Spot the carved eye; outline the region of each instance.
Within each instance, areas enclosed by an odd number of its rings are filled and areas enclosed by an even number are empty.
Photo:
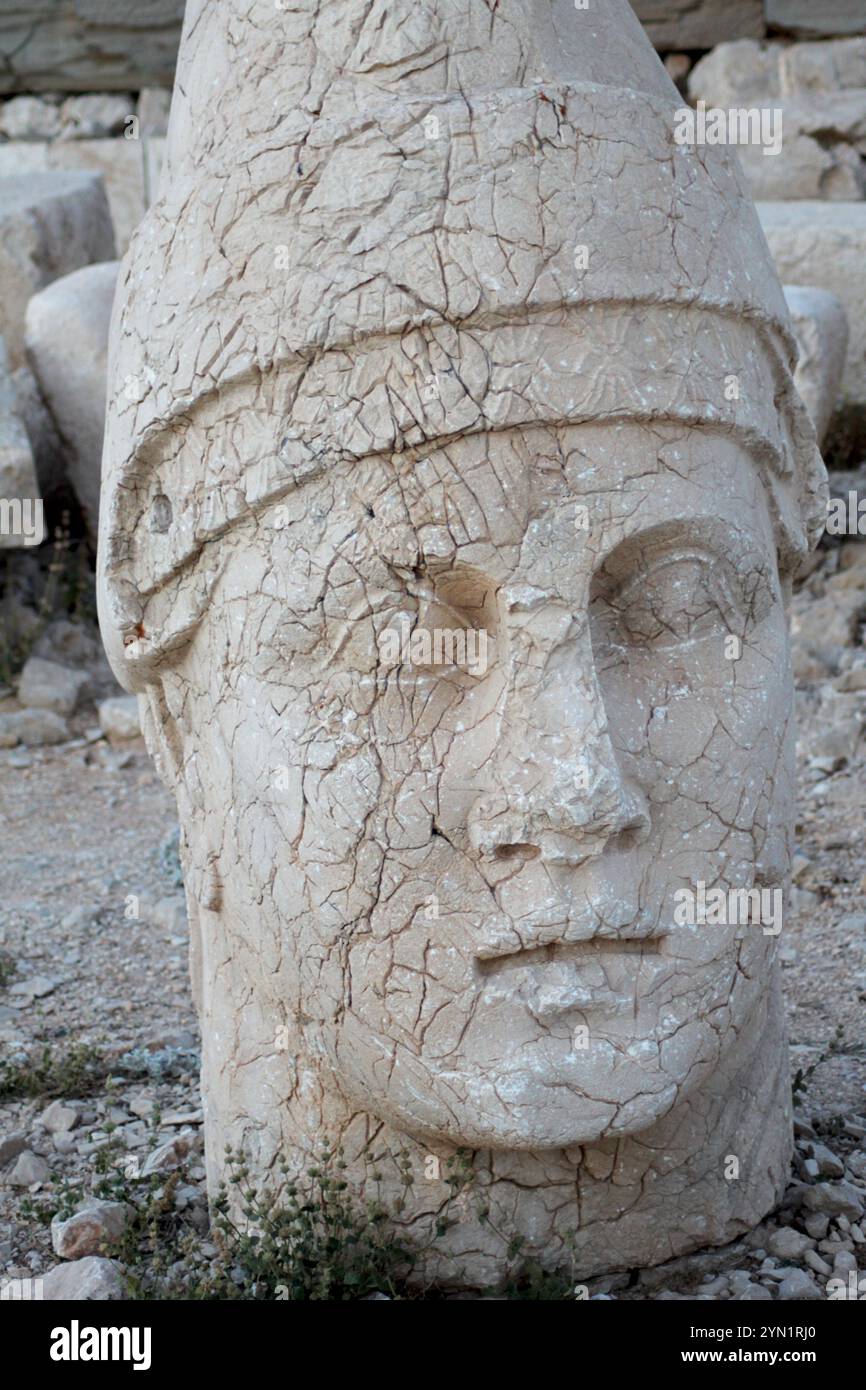
[[[611,605],[618,617],[622,631],[629,642],[668,648],[737,627],[737,606],[723,571],[706,556],[692,554],[687,556],[670,555],[647,574],[638,576],[612,599]]]
[[[748,629],[763,618],[773,603],[773,589],[766,563],[755,553],[732,552],[725,556],[696,546],[650,546],[650,554],[630,544],[623,556],[614,557],[601,572],[593,601],[594,642],[611,653],[628,648],[663,649],[687,645],[715,636],[733,634],[744,636]]]
[[[415,669],[446,675],[461,672],[477,678],[486,675],[492,656],[491,646],[495,631],[496,609],[494,588],[489,581],[474,573],[450,571],[420,575],[409,587],[418,604],[416,621],[405,645],[407,664]]]

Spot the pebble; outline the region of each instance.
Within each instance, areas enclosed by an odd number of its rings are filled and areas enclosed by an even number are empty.
[[[807,1234],[814,1240],[822,1240],[826,1237],[829,1227],[830,1218],[827,1214],[816,1212],[809,1212],[805,1219],[804,1223]]]
[[[58,1266],[48,1272],[43,1278],[43,1296],[44,1300],[67,1301],[106,1301],[125,1298],[126,1294],[119,1265],[113,1260],[97,1256],[89,1256],[69,1263]]]
[[[57,981],[48,977],[36,975],[19,982],[11,986],[9,993],[18,996],[23,996],[33,998],[42,998],[54,992],[58,985]]]
[[[51,1223],[51,1236],[54,1253],[64,1259],[79,1259],[86,1256],[101,1254],[106,1246],[115,1243],[124,1232],[129,1218],[129,1207],[122,1203],[92,1199],[85,1203],[70,1217],[62,1219],[56,1214]]]
[[[19,1155],[6,1180],[9,1185],[19,1187],[29,1187],[35,1184],[47,1181],[50,1175],[50,1169],[45,1160],[28,1149],[24,1149]]]
[[[809,1249],[804,1252],[803,1259],[805,1264],[815,1272],[828,1278],[832,1273],[832,1267],[825,1261],[821,1257],[816,1251]]]
[[[843,1178],[845,1171],[845,1166],[842,1160],[825,1145],[820,1143],[811,1143],[806,1146],[811,1156],[818,1164],[819,1172],[821,1176],[833,1178]]]
[[[774,1232],[770,1237],[768,1243],[769,1249],[773,1255],[780,1259],[791,1260],[802,1259],[806,1251],[810,1249],[813,1243],[809,1236],[803,1234],[791,1227],[787,1227]]]
[[[18,742],[31,746],[62,743],[70,737],[70,731],[65,719],[51,711],[42,709],[25,709],[11,713],[0,714],[0,747],[14,747]]]
[[[848,1156],[847,1163],[848,1171],[855,1177],[866,1182],[866,1152],[860,1151],[856,1151]]]
[[[79,1112],[77,1108],[65,1104],[60,1100],[55,1100],[41,1114],[39,1122],[48,1132],[56,1136],[64,1134],[74,1129],[79,1119]]]
[[[0,1140],[0,1168],[4,1167],[19,1155],[26,1147],[26,1136],[18,1131],[4,1135]]]
[[[113,742],[128,740],[139,737],[141,730],[137,696],[115,696],[101,702],[97,710],[100,728],[107,738]]]
[[[782,1301],[805,1300],[814,1300],[823,1298],[822,1292],[811,1275],[806,1270],[793,1268],[785,1272],[786,1276],[779,1285],[777,1297]]]
[[[817,1183],[807,1188],[803,1196],[803,1203],[809,1210],[826,1213],[832,1216],[843,1214],[855,1220],[863,1213],[863,1194],[848,1181],[843,1179],[835,1182]]]
[[[840,1250],[836,1255],[834,1260],[833,1271],[834,1275],[845,1278],[849,1272],[857,1270],[857,1261],[855,1256],[850,1251],[844,1250]]]
[[[142,1177],[171,1171],[179,1167],[188,1155],[192,1146],[192,1136],[181,1134],[162,1144],[153,1151],[146,1160],[142,1168]]]

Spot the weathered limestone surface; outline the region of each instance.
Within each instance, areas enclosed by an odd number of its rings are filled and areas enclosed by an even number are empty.
[[[27,307],[25,330],[28,357],[58,430],[66,446],[67,473],[93,537],[97,536],[102,448],[105,420],[105,398],[109,325],[118,272],[118,261],[84,267],[56,281],[31,299]]]
[[[201,1016],[209,1183],[219,1185],[226,1143],[245,1153],[256,1181],[280,1185],[280,1159],[300,1170],[323,1141],[343,1146],[351,1189],[370,1196],[374,1170],[394,1220],[422,1249],[449,1197],[449,1168],[465,1150],[468,1184],[426,1268],[447,1281],[481,1285],[504,1274],[515,1237],[549,1269],[573,1262],[577,1275],[650,1263],[740,1234],[776,1203],[786,1180],[792,1138],[776,934],[760,922],[688,920],[676,903],[701,885],[785,894],[792,816],[792,693],[786,608],[791,576],[824,523],[827,489],[811,423],[792,383],[795,349],[787,308],[733,152],[673,146],[679,96],[624,0],[580,12],[570,0],[438,0],[412,9],[302,0],[279,15],[267,0],[188,4],[163,184],[122,267],[113,321],[100,531],[103,636],[118,678],[141,697],[145,737],[180,807],[195,994]]]
[[[30,297],[52,281],[84,265],[114,258],[114,237],[105,190],[98,175],[91,173],[55,173],[21,174],[0,179],[0,331],[5,341],[11,368],[22,365],[25,308]]]
[[[171,85],[185,0],[135,0],[135,4],[121,4],[116,0],[0,0],[0,93],[46,91],[101,91]]]
[[[785,294],[799,348],[799,359],[795,373],[795,383],[799,394],[811,415],[819,441],[823,440],[839,396],[844,370],[849,334],[847,315],[841,301],[823,289],[785,285]]]
[[[829,203],[813,201],[760,203],[758,207],[761,222],[779,275],[786,284],[818,287],[836,295],[846,309],[850,335],[842,386],[843,398],[859,405],[866,405],[866,320],[862,311],[866,298],[866,203]]]

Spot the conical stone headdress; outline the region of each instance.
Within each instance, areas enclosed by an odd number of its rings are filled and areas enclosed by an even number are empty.
[[[682,147],[673,139],[679,98],[626,0],[592,0],[585,11],[565,0],[235,0],[188,0],[161,194],[137,232],[120,280],[113,325],[101,527],[100,616],[119,678],[135,689],[167,649],[185,640],[207,603],[215,571],[201,556],[226,529],[338,462],[430,446],[472,432],[617,419],[666,420],[723,431],[741,440],[764,473],[781,548],[791,556],[805,549],[824,522],[823,468],[791,375],[796,355],[783,296],[733,150]]]

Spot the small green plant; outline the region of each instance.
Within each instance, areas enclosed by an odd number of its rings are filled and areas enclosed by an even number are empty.
[[[339,1151],[323,1148],[319,1159],[301,1179],[292,1178],[284,1167],[285,1188],[280,1196],[258,1193],[250,1186],[248,1169],[236,1155],[228,1155],[230,1186],[237,1186],[241,1197],[243,1225],[237,1225],[232,1213],[229,1188],[224,1188],[215,1203],[213,1233],[224,1254],[225,1273],[220,1296],[291,1301],[352,1301],[380,1291],[392,1298],[407,1297],[406,1280],[414,1265],[417,1254],[396,1236],[386,1210],[376,1199],[361,1203],[352,1197],[343,1174],[346,1166]]]
[[[346,1164],[339,1149],[325,1148],[302,1176],[292,1175],[284,1165],[280,1194],[255,1190],[242,1157],[227,1152],[227,1178],[213,1205],[209,1238],[217,1257],[205,1259],[200,1250],[200,1231],[177,1203],[178,1188],[187,1181],[185,1169],[143,1177],[114,1138],[95,1153],[92,1196],[125,1204],[130,1212],[125,1232],[110,1252],[124,1271],[128,1297],[133,1300],[212,1301],[356,1301],[378,1293],[394,1300],[439,1299],[443,1292],[420,1276],[426,1256],[436,1253],[437,1244],[454,1223],[453,1204],[468,1201],[474,1171],[469,1153],[461,1151],[446,1164],[445,1179],[450,1193],[425,1242],[402,1238],[394,1218],[404,1209],[406,1193],[413,1180],[409,1154],[388,1155],[402,1177],[403,1193],[388,1210],[378,1196],[362,1200],[352,1192],[345,1177]],[[507,1299],[559,1301],[575,1299],[574,1232],[567,1237],[570,1268],[551,1273],[525,1254],[523,1240],[515,1237],[508,1246],[512,1270],[501,1291]],[[22,1216],[47,1225],[56,1212],[65,1218],[76,1210],[86,1195],[83,1184],[54,1181],[50,1193],[24,1199],[18,1208]],[[369,1157],[368,1188],[376,1191],[381,1180],[378,1168],[385,1155]],[[489,1223],[489,1213],[479,1207],[479,1219]]]
[[[23,1060],[0,1058],[0,1101],[33,1098],[49,1100],[62,1097],[79,1098],[99,1093],[105,1088],[109,1072],[108,1062],[98,1050],[87,1044],[74,1044],[66,1052],[58,1053],[47,1045],[38,1056],[31,1056]]]
[[[15,961],[11,954],[6,950],[0,949],[0,989],[5,989],[14,978],[17,972],[17,966]]]

